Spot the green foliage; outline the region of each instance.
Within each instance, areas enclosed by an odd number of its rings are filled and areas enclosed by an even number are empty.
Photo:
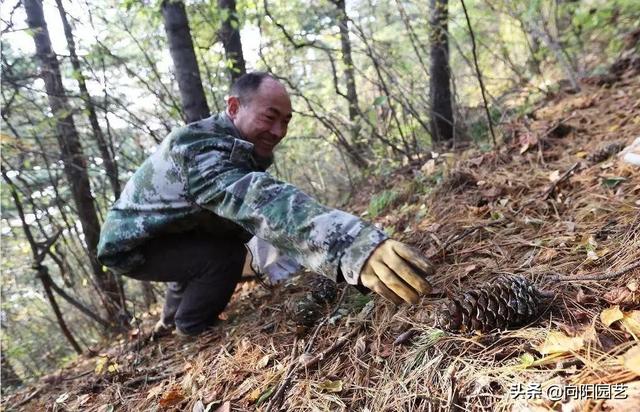
[[[379,215],[386,210],[386,209],[394,204],[398,197],[398,193],[393,190],[386,190],[374,195],[371,199],[368,208],[368,215],[373,218]]]

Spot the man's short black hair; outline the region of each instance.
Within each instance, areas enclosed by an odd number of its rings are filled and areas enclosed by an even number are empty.
[[[253,96],[253,95],[258,89],[262,82],[266,78],[270,78],[277,81],[277,79],[270,73],[262,71],[254,71],[256,72],[247,73],[241,76],[235,81],[230,90],[230,95],[237,96],[241,104],[245,104],[249,103]]]

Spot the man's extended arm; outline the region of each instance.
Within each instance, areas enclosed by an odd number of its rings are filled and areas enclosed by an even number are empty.
[[[387,236],[381,231],[352,215],[342,211],[325,207],[297,188],[274,178],[269,173],[252,171],[246,157],[239,152],[251,149],[238,143],[230,153],[213,148],[188,158],[186,166],[188,193],[196,204],[238,224],[251,233],[271,243],[306,267],[335,280],[340,270],[348,284],[357,284],[360,270],[371,253]]]
[[[335,280],[340,272],[348,283],[355,285],[361,280],[362,284],[393,301],[416,302],[417,293],[426,293],[430,286],[417,272],[427,273],[429,268],[428,263],[415,252],[408,253],[405,245],[391,240],[380,230],[351,214],[324,206],[297,188],[274,178],[268,173],[255,171],[250,162],[251,145],[236,139],[230,152],[211,147],[186,158],[187,190],[194,203],[238,224],[251,233],[268,241],[306,267]]]

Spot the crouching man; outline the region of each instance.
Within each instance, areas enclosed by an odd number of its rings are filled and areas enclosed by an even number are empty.
[[[326,207],[292,185],[275,179],[265,170],[272,164],[274,147],[285,137],[292,114],[291,101],[285,88],[272,74],[255,72],[240,77],[232,87],[227,102],[226,111],[172,131],[132,177],[110,211],[103,226],[98,251],[98,260],[117,273],[141,280],[170,282],[160,324],[166,327],[175,327],[180,334],[197,335],[214,323],[229,301],[241,274],[246,254],[245,243],[254,235],[266,241],[306,268],[337,281],[343,280],[352,285],[362,285],[396,303],[417,301],[420,294],[428,293],[430,286],[425,277],[430,271],[430,264],[413,249],[388,237],[372,225],[348,213]]]

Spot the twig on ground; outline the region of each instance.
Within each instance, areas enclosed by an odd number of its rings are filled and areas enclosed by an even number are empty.
[[[622,275],[632,270],[636,269],[640,267],[640,261],[638,261],[621,269],[617,271],[609,273],[603,272],[595,272],[587,274],[579,275],[573,275],[565,276],[557,275],[552,278],[553,281],[558,281],[562,282],[567,281],[594,281],[605,280],[617,277]]]
[[[309,353],[313,345],[315,340],[320,330],[328,321],[330,319],[336,314],[343,302],[346,295],[347,290],[347,286],[345,285],[342,290],[341,295],[333,309],[329,314],[325,316],[322,320],[316,327],[311,337],[308,342],[305,346],[305,353]]]
[[[274,407],[276,408],[280,406],[281,402],[287,388],[288,388],[293,377],[294,376],[297,363],[297,344],[298,340],[296,336],[294,342],[290,357],[291,357],[291,362],[285,374],[285,377],[282,382],[277,389],[269,402],[266,407],[265,412],[271,411]]]
[[[146,384],[152,382],[159,381],[167,378],[172,377],[176,378],[184,373],[184,371],[177,371],[173,373],[167,373],[155,376],[150,376],[146,374],[130,380],[124,383],[124,386],[129,387],[134,387],[143,382]]]
[[[296,368],[296,372],[304,370],[316,365],[321,361],[329,356],[335,352],[347,343],[352,338],[359,333],[360,329],[366,324],[364,323],[360,323],[353,328],[350,332],[344,335],[339,338],[328,348],[324,350],[318,354],[307,360]]]
[[[547,200],[549,197],[555,190],[558,185],[568,179],[574,170],[578,167],[580,163],[576,162],[555,181],[546,189],[542,196],[544,200]]]
[[[43,387],[40,387],[27,396],[22,400],[13,406],[13,407],[18,408],[23,405],[27,403],[35,397],[42,391]]]
[[[437,252],[427,257],[429,260],[433,260],[439,256],[445,253],[448,248],[454,244],[460,241],[480,229],[498,225],[504,223],[505,219],[503,218],[490,222],[484,223],[470,227],[459,233],[455,235],[441,245],[441,249]]]
[[[285,393],[297,371],[296,367],[298,363],[295,355],[295,351],[297,342],[297,337],[294,344],[294,348],[291,355],[292,361],[285,374],[285,377],[278,387],[267,406],[265,412],[271,411],[274,407],[277,408],[281,403],[281,401],[284,397]],[[340,297],[331,313],[325,316],[319,324],[315,328],[311,337],[305,346],[304,353],[309,353],[320,330],[328,321],[332,317],[336,314],[343,302],[347,292],[347,286],[345,285],[342,290],[341,296]]]

